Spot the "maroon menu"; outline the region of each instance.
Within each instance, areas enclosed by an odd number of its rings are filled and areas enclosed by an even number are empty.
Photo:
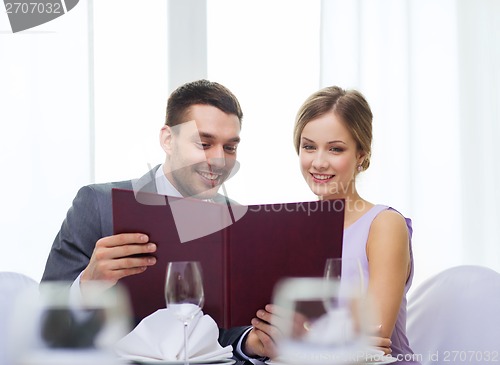
[[[114,234],[140,232],[148,235],[151,242],[157,243],[157,263],[141,274],[123,278],[120,282],[128,289],[135,317],[139,320],[165,306],[164,289],[166,269],[168,261],[199,261],[202,267],[205,296],[204,312],[212,316],[220,327],[228,328],[234,326],[249,325],[257,310],[271,302],[274,285],[281,279],[287,277],[301,277],[322,276],[326,257],[341,257],[344,219],[344,200],[339,200],[257,205],[220,204],[189,198],[177,198],[130,190],[112,189]]]

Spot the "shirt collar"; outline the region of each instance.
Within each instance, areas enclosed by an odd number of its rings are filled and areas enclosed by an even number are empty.
[[[155,176],[156,180],[157,193],[161,195],[165,195],[175,197],[179,197],[181,198],[182,196],[178,191],[171,183],[167,178],[164,173],[163,167],[163,163],[158,169]]]

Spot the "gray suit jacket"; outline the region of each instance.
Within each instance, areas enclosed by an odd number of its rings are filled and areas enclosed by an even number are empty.
[[[112,209],[112,197],[111,192],[113,188],[130,189],[140,187],[140,191],[157,193],[155,178],[156,172],[160,165],[158,165],[134,183],[130,180],[84,186],[78,192],[54,241],[47,260],[42,281],[53,281],[57,280],[74,281],[88,264],[96,243],[99,239],[113,234]],[[236,327],[229,330],[220,330],[219,342],[224,346],[230,344],[235,348],[235,345],[247,327]],[[214,200],[220,202],[224,202],[226,198],[219,194]]]

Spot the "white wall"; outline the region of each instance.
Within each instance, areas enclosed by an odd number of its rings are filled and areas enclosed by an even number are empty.
[[[159,132],[164,122],[166,102],[168,97],[167,56],[167,2],[152,0],[142,2],[145,12],[138,11],[137,2],[129,0],[94,0],[94,50],[95,84],[95,156],[95,182],[115,181],[139,177],[149,170],[148,165],[154,166],[162,161],[163,153],[159,145]]]
[[[70,12],[46,24],[20,33],[12,34],[6,13],[0,10],[0,154],[2,203],[0,213],[0,229],[2,233],[0,263],[0,271],[19,271],[36,279],[40,279],[52,241],[79,186],[90,182],[91,140],[91,120],[89,111],[88,32],[87,4],[84,0]]]
[[[292,144],[293,125],[296,112],[305,98],[319,87],[319,66],[320,2],[308,0],[268,0],[243,1],[219,0],[208,4],[208,77],[227,85],[237,96],[241,102],[244,114],[241,137],[242,141],[238,149],[238,158],[241,164],[240,171],[227,184],[228,194],[243,204],[274,203],[308,200],[315,200],[298,169],[298,159]]]

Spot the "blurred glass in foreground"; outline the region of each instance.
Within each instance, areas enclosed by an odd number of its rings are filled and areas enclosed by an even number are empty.
[[[90,364],[109,365],[120,364],[112,349],[114,344],[131,330],[131,314],[129,300],[127,293],[119,284],[111,288],[106,284],[98,282],[86,283],[81,292],[71,293],[70,287],[71,283],[61,282],[41,283],[38,290],[27,291],[18,298],[15,312],[11,322],[13,364],[18,365],[54,365],[61,364],[84,365]]]
[[[334,276],[325,276],[325,278],[293,278],[285,279],[276,286],[274,295],[273,302],[279,309],[279,314],[274,316],[273,323],[280,331],[282,335],[277,341],[279,354],[277,362],[291,364],[348,364],[364,362],[375,356],[379,356],[383,352],[369,347],[368,338],[368,330],[373,321],[367,298],[363,291],[358,286],[361,281],[355,280],[356,285],[347,284]]]

